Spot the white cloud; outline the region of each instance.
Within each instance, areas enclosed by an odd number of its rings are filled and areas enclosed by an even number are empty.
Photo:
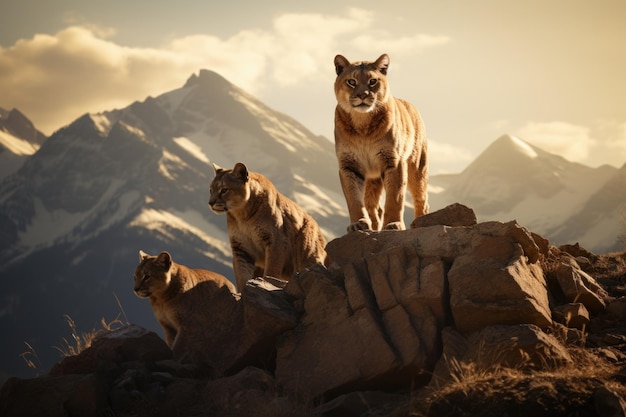
[[[204,34],[177,38],[158,48],[143,48],[120,45],[108,39],[115,30],[84,25],[68,27],[53,35],[36,35],[29,39],[22,39],[7,48],[0,47],[0,107],[17,107],[33,120],[37,127],[48,133],[86,112],[97,112],[127,105],[133,101],[164,92],[182,85],[187,77],[203,68],[214,70],[245,90],[261,96],[277,89],[302,85],[301,90],[306,92],[323,82],[333,82],[332,60],[342,42],[361,33],[375,30],[373,13],[366,10],[354,8],[342,15],[304,14],[283,14],[275,19],[271,30],[243,30],[226,39]],[[425,47],[438,45],[447,42],[447,38],[418,34],[397,39],[387,32],[377,32],[375,41],[379,46],[394,45],[393,50],[418,51]],[[360,37],[354,41],[358,54],[372,50],[371,39]]]
[[[597,166],[607,163],[618,167],[626,163],[626,122],[611,120],[601,120],[594,123],[589,127],[577,125],[560,121],[545,122],[541,123],[535,122],[529,122],[516,133],[521,138],[549,152],[560,155],[569,160],[592,166]]]
[[[508,120],[504,119],[500,119],[502,120],[496,120],[489,123],[487,127],[490,131],[491,130],[498,132],[505,132],[508,128],[510,124]]]
[[[467,166],[475,157],[469,149],[453,145],[448,143],[444,143],[429,139],[428,146],[429,168],[430,174],[453,173],[458,173],[458,167]]]
[[[546,151],[560,155],[569,160],[577,162],[585,162],[595,142],[590,136],[590,130],[588,127],[580,126],[560,121],[554,121],[541,123],[535,122],[529,122],[516,133],[516,135]]]
[[[613,120],[600,120],[592,127],[592,134],[596,139],[596,145],[590,157],[590,163],[597,165],[604,163],[608,163],[618,167],[626,163],[626,122]]]
[[[427,48],[442,45],[448,43],[451,39],[446,36],[436,36],[421,34],[390,39],[389,34],[382,31],[372,33],[370,32],[366,34],[358,36],[351,43],[358,48],[365,51],[381,51],[381,53],[387,53],[391,55],[398,55],[410,53],[420,52]],[[378,58],[372,56],[372,60]]]

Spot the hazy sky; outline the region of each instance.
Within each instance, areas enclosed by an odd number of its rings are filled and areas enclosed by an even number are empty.
[[[314,132],[332,139],[335,100],[332,85],[335,77],[333,59],[339,52],[351,60],[374,60],[383,53],[391,55],[389,75],[393,95],[411,101],[422,113],[430,143],[431,173],[459,172],[489,144],[504,133],[514,134],[551,152],[594,167],[606,163],[619,167],[626,162],[626,0],[536,0],[380,1],[272,1],[50,0],[0,0],[0,108],[20,108],[47,135],[85,113],[111,110],[182,86],[188,77],[202,68],[212,69],[276,109],[293,116]]]

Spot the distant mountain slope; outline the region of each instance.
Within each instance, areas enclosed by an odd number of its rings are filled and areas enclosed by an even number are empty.
[[[232,278],[230,248],[226,234],[225,217],[216,215],[208,209],[209,185],[213,177],[212,161],[227,168],[240,161],[269,177],[282,192],[294,199],[317,219],[329,240],[344,231],[347,217],[338,181],[333,145],[325,138],[316,136],[290,117],[273,110],[211,71],[203,70],[191,77],[183,87],[122,109],[96,114],[86,114],[53,134],[19,170],[0,184],[0,281],[5,289],[0,296],[0,332],[11,337],[0,349],[0,369],[10,373],[28,371],[17,356],[24,350],[23,341],[32,342],[46,367],[59,355],[49,348],[68,332],[62,316],[69,313],[86,331],[96,325],[103,316],[110,319],[120,313],[114,295],[118,296],[129,320],[160,332],[147,301],[137,298],[132,291],[132,278],[140,249],[152,253],[168,249],[176,261],[193,267],[212,269]]]
[[[585,247],[592,248],[599,253],[622,250],[626,247],[626,163],[598,190],[592,194],[586,202],[571,216],[563,223],[555,226],[548,233],[554,241],[565,242],[581,242]]]
[[[514,219],[531,230],[548,238],[555,244],[573,243],[577,241],[588,249],[600,252],[619,249],[619,235],[624,232],[624,227],[615,217],[605,218],[607,226],[602,229],[602,239],[597,236],[596,224],[590,221],[583,223],[573,220],[582,208],[589,205],[596,208],[596,213],[613,213],[626,205],[626,195],[622,193],[604,200],[595,195],[610,181],[623,174],[615,168],[608,166],[593,168],[569,161],[559,156],[544,151],[514,136],[504,135],[496,140],[461,173],[456,175],[447,175],[441,179],[434,176],[431,182],[434,190],[430,195],[431,210],[435,210],[457,201],[474,209],[480,221],[493,220],[504,221]],[[562,227],[568,223],[567,234]]]
[[[44,134],[37,130],[31,121],[17,109],[7,110],[0,108],[0,180],[17,170],[23,164],[27,157],[31,155],[39,148],[46,138]]]

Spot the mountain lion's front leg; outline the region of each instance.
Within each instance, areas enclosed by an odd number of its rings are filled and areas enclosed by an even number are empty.
[[[371,230],[380,230],[383,219],[383,209],[380,204],[380,198],[382,194],[383,186],[383,182],[381,178],[367,178],[365,181],[365,192],[364,201],[367,212],[371,221]]]
[[[241,244],[235,241],[231,241],[232,254],[233,260],[233,268],[238,292],[242,292],[243,289],[247,281],[255,277],[255,262],[253,256],[241,246]]]
[[[407,166],[405,162],[399,162],[396,167],[390,167],[384,171],[385,204],[384,209],[384,218],[383,225],[384,229],[397,230],[404,230],[404,225],[403,218],[405,194],[406,190],[408,174]]]
[[[264,276],[268,276],[281,279],[289,280],[291,276],[284,276],[285,265],[287,261],[287,253],[290,252],[286,242],[269,242],[265,249],[265,261]]]
[[[341,161],[339,173],[341,186],[347,203],[351,223],[347,229],[348,231],[363,230],[368,230],[372,229],[372,223],[364,204],[365,182],[364,174],[358,170],[357,166],[349,161]]]

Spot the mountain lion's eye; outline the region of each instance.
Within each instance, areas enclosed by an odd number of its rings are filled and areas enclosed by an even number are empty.
[[[227,188],[223,188],[220,190],[220,194],[224,194],[228,192],[230,190]]]
[[[370,79],[369,82],[369,86],[371,87],[375,86],[378,82],[378,80],[376,79]]]
[[[357,83],[355,79],[348,79],[346,82],[348,86],[352,87],[353,89],[357,84]]]
[[[150,278],[151,277],[147,274],[145,274],[142,279],[144,281],[148,281]]]

